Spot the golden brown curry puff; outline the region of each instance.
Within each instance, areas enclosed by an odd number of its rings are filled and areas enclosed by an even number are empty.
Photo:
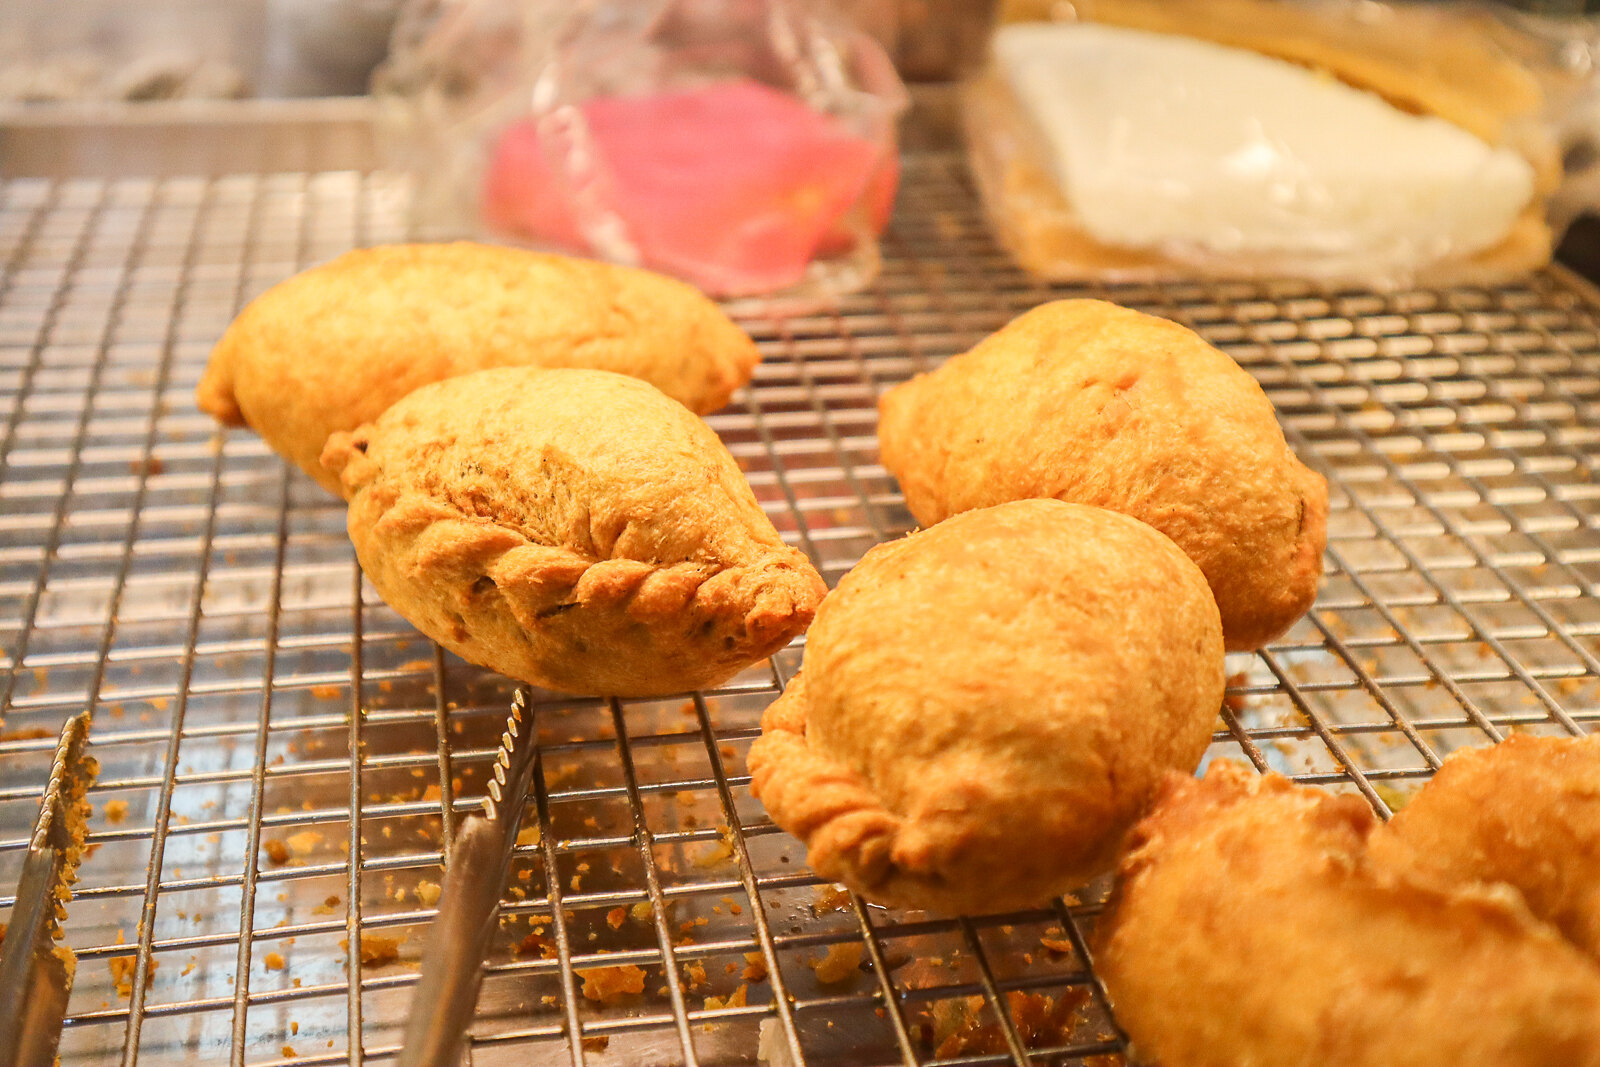
[[[1216,597],[1229,650],[1256,649],[1282,633],[1309,608],[1315,597],[1326,536],[1327,484],[1289,451],[1270,402],[1254,379],[1229,358],[1180,325],[1100,301],[1066,300],[1039,306],[940,368],[888,391],[880,402],[879,438],[884,465],[900,480],[910,512],[926,526],[966,510],[1029,497],[1052,497],[1122,512],[1144,521],[1171,538],[1199,565]]]
[[[1453,885],[1387,868],[1367,852],[1377,819],[1360,797],[1334,795],[1225,762],[1212,765],[1203,781],[1172,774],[1154,810],[1133,831],[1112,900],[1099,922],[1096,968],[1139,1058],[1165,1067],[1237,1067],[1244,1064],[1315,1067],[1593,1067],[1600,1063],[1600,967],[1527,911],[1516,892],[1501,888]]]
[[[1600,961],[1600,735],[1577,739],[1517,735],[1489,748],[1464,750],[1451,755],[1424,788],[1372,839],[1373,854],[1391,865],[1407,865],[1449,882],[1505,882],[1520,891],[1532,912],[1557,927],[1575,945]]]
[[[1208,744],[1224,688],[1222,639],[1216,608],[1199,570],[1165,536],[1124,515],[1053,500],[1028,500],[970,512],[871,550],[824,601],[808,637],[804,669],[767,713],[749,758],[754,790],[778,824],[806,842],[812,869],[880,903],[971,914],[1029,906],[1084,883],[1114,864],[1118,842],[1167,770],[1192,770]]]
[[[348,529],[363,569],[387,603],[430,637],[470,661],[537,685],[577,693],[627,696],[658,695],[714,685],[784,645],[807,626],[826,588],[803,554],[783,544],[727,450],[701,419],[645,382],[602,371],[503,367],[422,386],[366,426],[331,437],[322,458],[349,500]]]
[[[707,298],[687,284],[640,270],[559,256],[463,242],[379,247],[354,251],[276,285],[247,306],[218,342],[197,391],[198,407],[229,425],[249,425],[272,447],[335,493],[338,481],[317,462],[328,436],[366,423],[419,386],[463,374],[500,366],[576,367],[613,371],[646,380],[698,413],[716,410],[749,378],[760,357],[752,341]]]

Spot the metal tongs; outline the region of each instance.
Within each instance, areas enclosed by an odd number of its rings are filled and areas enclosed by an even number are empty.
[[[458,1063],[467,1028],[472,1019],[482,978],[482,967],[505,885],[533,772],[536,744],[525,690],[518,689],[499,745],[485,803],[486,816],[473,816],[464,821],[449,852],[438,914],[429,933],[421,962],[421,975],[411,1003],[411,1011],[397,1067],[449,1067]]]
[[[87,711],[69,719],[60,736],[36,827],[25,857],[10,923],[0,955],[0,1067],[34,1067],[55,1062],[77,960],[69,948],[58,944],[67,901],[82,855],[88,812],[85,794],[99,772],[97,762],[83,753],[92,716]]]

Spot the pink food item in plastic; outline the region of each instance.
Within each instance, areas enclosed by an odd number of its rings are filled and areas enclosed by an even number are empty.
[[[486,181],[483,213],[490,227],[560,245],[586,248],[585,232],[621,224],[642,265],[681,276],[717,294],[768,292],[798,283],[811,259],[847,251],[854,245],[853,227],[868,225],[880,233],[891,211],[898,175],[896,154],[788,94],[745,78],[646,95],[593,98],[579,106],[595,166],[551,168],[551,160],[575,161],[567,154],[573,145],[558,125],[527,120],[512,124],[502,132]]]

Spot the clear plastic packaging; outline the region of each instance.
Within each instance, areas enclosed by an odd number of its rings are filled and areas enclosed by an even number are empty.
[[[266,0],[53,0],[3,0],[0,4],[0,106],[78,106],[177,99],[221,99],[252,95],[260,72],[266,25]]]
[[[473,236],[587,254],[681,276],[716,296],[842,292],[864,285],[878,269],[877,236],[887,221],[899,176],[894,125],[907,100],[887,55],[871,37],[796,0],[635,0],[629,3],[567,5],[549,0],[419,0],[404,13],[390,61],[376,81],[395,162],[417,176],[417,228],[422,236]]]
[[[1546,263],[1562,229],[1588,202],[1595,175],[1593,55],[1581,25],[1534,20],[1488,4],[1387,4],[1358,0],[1011,0],[1003,4],[986,68],[963,86],[963,109],[973,170],[1000,238],[1026,270],[1050,280],[1148,281],[1184,278],[1298,277],[1375,286],[1493,281]]]

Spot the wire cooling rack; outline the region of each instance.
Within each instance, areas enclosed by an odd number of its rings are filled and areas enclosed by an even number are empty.
[[[394,1054],[440,876],[441,843],[477,803],[511,684],[438,652],[364,587],[336,503],[242,432],[221,433],[192,407],[191,391],[214,340],[244,301],[286,275],[357,245],[404,238],[404,188],[385,177],[344,172],[251,175],[211,180],[9,182],[0,187],[0,641],[6,668],[0,692],[0,894],[14,884],[56,733],[67,715],[92,706],[100,773],[89,856],[65,931],[81,960],[61,1053],[63,1064],[380,1063]],[[1230,685],[1211,752],[1365,796],[1382,814],[1403,802],[1450,750],[1517,733],[1580,734],[1600,720],[1600,537],[1599,305],[1584,283],[1554,270],[1505,288],[1365,294],[1286,285],[1131,286],[1095,293],[1183,321],[1232,354],[1267,387],[1295,448],[1333,487],[1327,574],[1315,611],[1267,651],[1229,658]],[[797,645],[713,692],[660,701],[544,700],[538,709],[542,764],[469,1047],[472,1064],[1121,1063],[1124,1049],[1087,960],[1099,890],[1032,912],[959,921],[867,907],[809,875],[802,850],[750,798],[744,760],[761,713],[801,661]],[[879,283],[823,312],[785,317],[739,309],[766,356],[752,388],[712,421],[780,530],[834,582],[870,547],[912,525],[875,449],[875,399],[885,388],[962,350],[1033,304],[1067,292],[1028,281],[991,242],[957,156],[911,156]]]

